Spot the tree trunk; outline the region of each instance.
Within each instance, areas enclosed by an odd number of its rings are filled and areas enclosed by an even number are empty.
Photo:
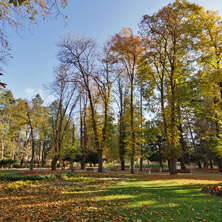
[[[71,167],[70,168],[71,172],[74,172],[73,159],[71,157],[70,161]]]
[[[81,169],[84,170],[85,168],[86,162],[85,164],[86,159],[87,143],[87,139],[88,141],[87,136],[87,132],[86,117],[86,103],[84,106],[84,118],[83,122],[84,128],[83,145],[82,156],[81,165]]]
[[[182,158],[181,156],[180,163],[181,169],[186,169],[185,161],[184,154],[183,152],[182,154]]]
[[[42,154],[41,149],[41,141],[39,144],[39,150],[38,163],[38,167],[40,167],[41,157],[41,152]]]
[[[219,158],[218,161],[218,169],[221,174],[222,174],[222,158]]]
[[[134,174],[134,154],[132,152],[131,161],[131,174]]]
[[[46,150],[46,144],[44,140],[43,144],[42,153],[42,168],[45,164],[46,154],[45,148]]]
[[[170,161],[169,159],[170,171],[170,175],[176,175],[177,174],[176,171],[176,160],[172,159]]]
[[[179,122],[178,127],[180,134],[180,140],[179,138],[180,145],[182,149],[182,155],[180,161],[181,169],[184,169],[182,170],[186,169],[185,162],[185,156],[186,148],[183,135],[183,129],[182,125],[181,110],[179,104],[178,107],[178,114]]]
[[[32,137],[32,154],[30,164],[30,170],[33,170],[34,166],[34,162],[35,152],[35,145],[33,135]]]
[[[80,95],[80,146],[82,155],[81,160],[81,169],[84,170],[85,168],[85,155],[83,143],[83,118],[82,103],[82,98]]]
[[[24,157],[22,157],[20,163],[20,167],[22,167],[24,161]]]
[[[1,142],[2,146],[1,155],[1,159],[5,158],[4,157],[4,150],[5,146],[4,139],[2,139],[2,144]]]
[[[98,172],[103,172],[103,164],[102,155],[102,151],[100,147],[99,136],[98,138],[97,123],[95,117],[95,112],[92,98],[90,90],[88,90],[88,95],[90,104],[92,119],[92,124],[94,135],[95,142],[95,146],[97,151],[98,157]]]
[[[140,89],[140,112],[141,124],[140,122],[141,137],[140,152],[141,157],[140,158],[140,171],[142,171],[143,167],[143,144],[142,140],[143,136],[143,98],[142,94],[143,90],[143,84],[141,80]]]
[[[124,171],[125,169],[125,162],[124,158],[122,158],[120,157],[121,170]]]
[[[57,162],[59,158],[57,156],[55,157],[54,158],[52,161],[51,165],[52,171],[55,171],[57,166]]]
[[[143,169],[143,157],[141,157],[140,158],[140,171],[144,170]],[[142,156],[142,149],[141,151],[141,156]]]
[[[161,151],[161,147],[162,146],[158,145],[159,149],[159,156],[160,162],[159,160],[160,166],[160,167],[162,170],[163,172],[163,167],[162,158]]]
[[[134,123],[134,111],[133,96],[134,89],[133,84],[133,77],[130,78],[132,78],[131,81],[131,86],[130,101],[130,105],[131,119],[130,124],[131,130],[132,142],[132,146],[131,161],[131,174],[134,174],[134,167],[135,151],[135,138]]]
[[[119,153],[121,168],[121,170],[125,170],[125,166],[124,153],[124,140],[123,135],[124,137],[123,128],[124,123],[123,110],[123,94],[120,80],[120,78],[118,84],[119,86],[120,105],[120,109],[119,126]]]
[[[103,167],[102,162],[103,164],[102,157],[102,150],[100,149],[97,150],[98,160],[98,172],[103,172]]]

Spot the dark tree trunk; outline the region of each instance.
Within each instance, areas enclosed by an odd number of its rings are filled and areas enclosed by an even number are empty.
[[[134,90],[133,83],[133,77],[131,77],[131,85],[130,102],[130,106],[131,118],[130,125],[131,129],[132,145],[131,162],[131,174],[134,174],[134,168],[135,152],[135,139],[134,122],[134,112],[133,95]]]
[[[143,170],[143,157],[140,157],[140,169],[139,169],[141,171]],[[144,154],[141,152],[141,156]],[[141,150],[142,151],[142,150]]]
[[[97,151],[98,157],[98,172],[103,172],[103,164],[102,155],[102,151],[100,147],[99,137],[98,136],[97,125],[95,117],[95,112],[92,98],[90,90],[88,90],[88,96],[90,104],[92,119],[92,125],[94,134],[95,142],[95,146]]]
[[[213,168],[213,163],[211,159],[210,160],[210,166],[212,170]]]
[[[22,167],[23,166],[24,158],[23,156],[20,162],[20,167]]]
[[[176,175],[177,174],[176,171],[176,160],[171,159],[170,161],[169,159],[170,167],[170,175]]]
[[[87,143],[88,139],[87,136],[87,132],[86,117],[86,104],[83,106],[85,106],[84,109],[84,122],[83,120],[84,124],[83,123],[84,127],[84,131],[83,146],[82,158],[81,165],[81,169],[83,169],[84,171],[86,163],[86,159]]]
[[[124,158],[122,158],[120,157],[121,170],[124,171],[125,169],[125,162]]]
[[[201,163],[202,162],[198,161],[198,167],[201,169],[202,168]]]
[[[140,169],[138,170],[142,171],[143,169],[143,144],[142,140],[143,136],[143,94],[142,96],[143,92],[143,84],[141,80],[140,91],[140,110],[141,124],[140,122],[141,137],[140,152],[141,157],[140,158]]]
[[[121,168],[121,170],[125,170],[125,167],[124,152],[125,154],[124,149],[124,134],[123,130],[124,120],[123,113],[124,111],[123,106],[124,108],[123,99],[123,94],[121,84],[120,78],[118,83],[119,85],[120,107],[120,111],[119,124],[119,153]]]
[[[58,157],[54,157],[54,159],[52,161],[51,165],[52,171],[55,171],[57,166],[57,161],[60,159]]]
[[[98,172],[103,172],[103,167],[102,162],[103,164],[102,157],[102,150],[100,149],[97,150],[98,160]]]
[[[222,174],[222,158],[219,158],[218,161],[218,169],[221,174]]]
[[[34,162],[35,152],[35,146],[34,139],[32,136],[32,154],[30,164],[30,170],[33,170],[34,166]]]
[[[82,154],[81,159],[81,169],[84,170],[85,168],[85,152],[83,142],[83,119],[82,104],[82,97],[80,97],[80,145]]]
[[[159,157],[160,161],[159,159],[160,167],[163,171],[162,155],[161,152],[161,147],[162,146],[158,145],[159,149]]]
[[[42,155],[42,168],[45,164],[46,156],[46,143],[44,140],[43,144]]]
[[[134,174],[134,155],[136,154],[132,153],[131,158],[131,174]]]

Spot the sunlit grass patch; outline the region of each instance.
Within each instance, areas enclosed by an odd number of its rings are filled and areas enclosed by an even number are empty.
[[[218,197],[207,195],[201,191],[204,184],[221,184],[220,178],[210,178],[179,176],[167,176],[147,175],[149,176],[138,175],[96,174],[91,174],[84,175],[78,174],[71,176],[78,179],[61,179],[42,181],[37,184],[9,194],[4,191],[4,187],[8,182],[0,185],[0,201],[2,205],[2,210],[0,213],[0,220],[17,221],[100,221],[179,221],[219,221],[222,216],[222,199]],[[91,179],[96,181],[91,183]]]

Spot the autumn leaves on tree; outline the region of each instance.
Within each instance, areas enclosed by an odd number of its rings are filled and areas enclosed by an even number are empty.
[[[176,162],[180,161],[181,169],[186,169],[186,163],[199,156],[198,162],[208,160],[217,162],[221,173],[222,171],[222,153],[221,130],[222,108],[221,42],[222,36],[222,19],[216,12],[208,11],[198,5],[183,1],[176,0],[152,15],[144,15],[139,24],[140,30],[138,36],[129,28],[125,28],[107,40],[103,47],[99,47],[94,39],[80,36],[64,35],[58,45],[58,55],[59,65],[55,70],[55,81],[49,87],[53,92],[56,99],[50,106],[44,109],[47,115],[34,116],[34,110],[42,113],[42,102],[37,97],[30,102],[25,103],[25,107],[21,106],[21,101],[12,105],[23,107],[25,114],[22,118],[27,120],[20,125],[27,124],[27,130],[30,134],[29,140],[33,142],[31,163],[33,162],[36,150],[37,130],[46,143],[48,137],[48,155],[52,160],[52,169],[55,170],[58,161],[67,158],[70,154],[72,163],[78,155],[83,170],[85,166],[87,154],[91,152],[97,153],[99,173],[103,171],[103,160],[119,160],[122,170],[125,170],[125,162],[130,162],[131,173],[135,172],[135,160],[140,159],[140,170],[142,170],[144,159],[157,155],[163,167],[163,161],[168,161],[170,173],[176,175]],[[3,1],[7,6],[2,13],[6,16],[10,7],[16,7],[25,6],[31,15],[35,16],[33,5],[35,1]],[[4,105],[2,109],[2,123],[7,129],[6,121],[8,106]],[[48,13],[48,7],[45,2],[41,1],[40,12]],[[46,118],[48,125],[40,130],[38,124],[42,122],[41,118]],[[62,1],[62,7],[66,5],[66,1]],[[5,146],[1,148],[4,156]],[[4,38],[1,43],[6,47]],[[57,1],[48,1],[52,4]],[[3,50],[2,55],[7,51]]]

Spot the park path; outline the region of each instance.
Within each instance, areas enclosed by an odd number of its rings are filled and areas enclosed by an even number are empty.
[[[222,174],[219,174],[217,170],[207,170],[201,169],[203,170],[195,169],[191,169],[191,173],[178,173],[177,175],[197,176],[210,177],[221,177],[222,179]],[[169,172],[160,172],[142,171],[135,170],[135,174],[146,175],[169,175]],[[115,171],[107,170],[103,173],[108,173],[125,174],[130,174],[130,172],[129,170],[123,171],[118,171],[120,170]],[[14,171],[12,170],[21,171],[29,171],[29,168],[11,168],[9,169],[0,169],[0,172],[4,170],[5,172],[5,170]],[[34,171],[42,171],[42,172],[52,170],[49,168],[34,168]],[[85,170],[74,170],[74,172],[84,173],[88,171]],[[69,172],[71,170],[65,170],[67,173],[67,171]],[[64,171],[60,169],[59,169],[59,171]],[[93,171],[96,172],[97,172],[97,170]]]

